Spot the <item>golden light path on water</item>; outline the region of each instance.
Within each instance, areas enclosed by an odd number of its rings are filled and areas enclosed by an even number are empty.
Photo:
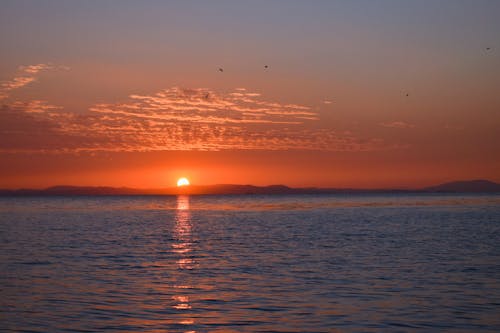
[[[195,268],[195,262],[191,257],[191,253],[193,250],[192,233],[191,216],[189,208],[189,196],[185,195],[179,195],[177,198],[177,204],[174,229],[173,231],[174,241],[172,244],[172,252],[179,256],[176,262],[179,270],[191,270]],[[172,308],[180,311],[192,309],[190,302],[189,297],[185,292],[193,287],[186,285],[174,285],[177,294],[172,297],[175,303]],[[189,316],[182,316],[178,323],[182,325],[194,325],[194,319]],[[187,331],[187,333],[195,333],[195,331]]]

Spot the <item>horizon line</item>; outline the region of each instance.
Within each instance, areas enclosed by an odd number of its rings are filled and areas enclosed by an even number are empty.
[[[304,191],[302,192],[311,191],[325,192],[332,191],[373,191],[420,191],[439,190],[440,188],[465,186],[468,191],[476,191],[481,190],[481,186],[487,187],[486,190],[500,188],[500,183],[486,179],[472,179],[470,180],[458,180],[439,183],[434,185],[417,187],[338,187],[330,186],[326,187],[310,186],[304,186],[294,187],[283,184],[258,185],[248,184],[221,183],[217,184],[192,184],[185,186],[176,186],[156,187],[142,188],[123,186],[95,185],[71,185],[63,184],[44,187],[28,187],[6,188],[0,188],[1,192],[16,192],[20,193],[27,192],[41,192],[77,190],[96,190],[133,191],[138,194],[143,191],[147,194],[151,194],[156,191],[163,192],[157,194],[197,194],[196,192],[212,189],[222,191],[221,187],[227,187],[227,191],[247,188],[249,189],[275,191]]]

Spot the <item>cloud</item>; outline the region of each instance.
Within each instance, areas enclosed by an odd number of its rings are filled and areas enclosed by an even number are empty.
[[[242,88],[226,94],[206,89],[185,89],[174,87],[149,95],[130,95],[127,102],[111,104],[97,104],[90,108],[88,117],[83,124],[81,120],[67,127],[79,132],[92,127],[94,137],[99,137],[101,142],[113,141],[113,148],[121,147],[125,150],[141,151],[158,150],[206,150],[210,151],[230,149],[247,150],[288,150],[292,149],[345,151],[374,149],[381,144],[373,140],[361,140],[349,134],[339,134],[332,130],[324,129],[307,129],[304,125],[314,123],[319,119],[319,115],[306,106],[265,101],[261,99],[259,93],[249,92]]]
[[[34,77],[16,77],[11,80],[6,82],[1,83],[1,89],[4,91],[8,91],[20,88],[36,80],[35,79]]]
[[[415,126],[415,125],[402,121],[394,121],[390,122],[380,123],[380,127],[381,126],[389,128],[394,128],[403,129],[414,128]]]
[[[23,66],[19,66],[18,69],[21,73],[22,72],[29,74],[36,74],[41,71],[46,70],[52,69],[55,67],[51,64],[46,64],[40,63],[42,64],[31,65]]]
[[[183,89],[176,87],[166,89],[151,95],[130,95],[130,100],[124,103],[114,104],[98,104],[90,108],[91,112],[130,118],[148,120],[197,123],[202,124],[300,124],[308,120],[317,120],[318,116],[316,112],[311,112],[308,107],[298,105],[273,103],[257,99],[260,94],[243,91],[241,87],[237,92],[222,94],[206,89]]]
[[[39,63],[41,64],[23,66],[19,66],[15,77],[10,80],[6,81],[0,83],[0,100],[5,99],[9,97],[11,91],[17,89],[21,88],[37,80],[37,75],[44,71],[61,69],[59,70],[67,70],[70,68],[66,66],[56,66],[49,63],[45,64],[43,63]]]
[[[74,153],[106,151],[111,152],[198,150],[203,151],[238,150],[307,150],[330,151],[368,151],[388,148],[381,140],[359,137],[349,132],[340,133],[332,129],[318,128],[319,114],[307,106],[265,100],[260,93],[248,91],[244,88],[238,88],[226,94],[208,89],[187,89],[173,87],[150,94],[131,94],[126,100],[116,103],[101,103],[93,105],[84,113],[74,113],[42,100],[5,102],[0,111],[0,153]],[[19,67],[20,74],[12,80],[2,84],[2,91],[6,96],[10,90],[20,88],[34,81],[39,73],[56,67],[48,63]]]
[[[324,100],[323,103],[324,104],[328,105],[334,103],[330,100]]]
[[[20,101],[16,101],[11,104],[10,105],[11,108],[15,110],[21,110],[22,112],[29,113],[41,113],[54,110],[61,109],[62,109],[62,107],[49,104],[47,101],[39,100],[32,100],[30,101],[24,102]]]

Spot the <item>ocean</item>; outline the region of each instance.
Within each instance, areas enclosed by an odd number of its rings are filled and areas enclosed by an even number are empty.
[[[500,332],[500,195],[437,194],[351,195],[133,196],[99,197],[0,197],[0,331],[16,332],[321,332]]]

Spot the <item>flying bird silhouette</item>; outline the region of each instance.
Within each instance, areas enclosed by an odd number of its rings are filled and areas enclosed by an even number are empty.
[[[486,47],[487,52],[488,51],[492,49],[490,47]]]
[[[264,68],[267,69],[268,67],[268,65],[265,65]]]
[[[223,72],[223,69],[221,68],[217,69],[221,72]]]

